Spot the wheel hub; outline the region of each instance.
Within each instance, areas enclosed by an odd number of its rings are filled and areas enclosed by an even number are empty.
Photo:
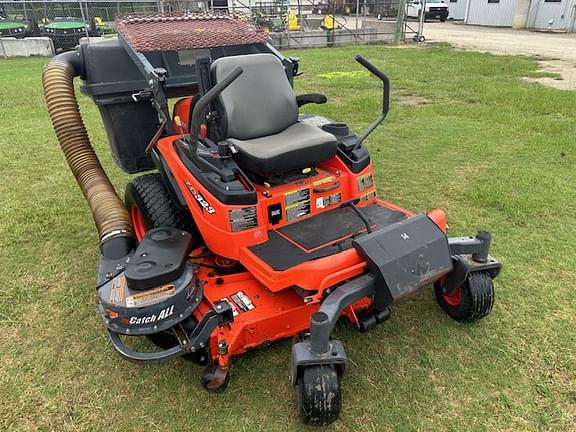
[[[458,287],[455,289],[450,293],[443,296],[446,303],[450,305],[451,306],[458,306],[461,302],[462,296],[462,292],[461,287]]]

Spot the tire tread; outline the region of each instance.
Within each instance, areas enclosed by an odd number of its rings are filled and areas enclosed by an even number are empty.
[[[195,239],[200,239],[199,233],[190,215],[186,213],[176,206],[162,179],[161,175],[157,173],[153,173],[138,177],[129,182],[126,188],[125,199],[126,205],[129,209],[134,205],[138,207],[142,213],[146,225],[148,229],[160,227],[171,227],[183,230],[192,233]]]
[[[454,306],[447,303],[444,298],[441,285],[437,284],[435,286],[436,299],[443,310],[451,317],[457,321],[462,322],[472,322],[477,321],[487,316],[493,309],[495,295],[493,281],[490,275],[486,272],[481,271],[471,273],[464,284],[460,287],[462,291],[462,299],[459,305]]]

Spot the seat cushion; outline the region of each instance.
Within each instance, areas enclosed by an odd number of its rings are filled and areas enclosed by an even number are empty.
[[[226,139],[238,149],[236,159],[241,167],[255,173],[266,176],[283,173],[292,170],[311,166],[335,156],[337,149],[337,142],[334,136],[314,126],[303,123],[295,123],[279,133],[263,137],[245,140],[230,138]]]

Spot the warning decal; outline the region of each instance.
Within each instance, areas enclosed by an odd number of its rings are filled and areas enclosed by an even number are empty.
[[[285,204],[286,220],[288,221],[310,214],[311,209],[310,198],[310,188],[304,188],[302,189],[285,193]]]
[[[230,210],[229,213],[230,227],[233,232],[249,229],[257,227],[258,223],[257,220],[256,207],[246,207],[238,209]]]
[[[361,201],[367,201],[376,196],[376,191],[371,191],[361,196]]]
[[[176,290],[175,285],[169,284],[150,290],[140,293],[132,295],[126,298],[126,307],[132,308],[133,307],[140,307],[157,302],[161,298],[167,297],[171,296],[175,294]]]
[[[372,187],[374,183],[373,182],[373,178],[371,173],[357,178],[358,191],[362,191]]]
[[[313,185],[315,187],[328,183],[330,183],[334,181],[334,177],[330,176],[314,182]]]
[[[112,283],[112,287],[110,292],[109,303],[122,303],[124,296],[124,292],[126,284],[126,280],[123,275],[113,279]]]
[[[331,195],[316,198],[316,208],[320,209],[331,205],[336,204],[341,202],[341,194],[342,193],[338,192]]]

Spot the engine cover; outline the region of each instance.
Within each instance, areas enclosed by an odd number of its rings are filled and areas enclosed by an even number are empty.
[[[98,289],[100,304],[99,308],[107,328],[118,333],[129,335],[144,335],[156,333],[167,329],[189,317],[201,301],[203,297],[202,285],[195,278],[194,266],[188,261],[184,266],[183,271],[177,279],[146,290],[133,290],[126,281],[125,271],[121,273]]]

